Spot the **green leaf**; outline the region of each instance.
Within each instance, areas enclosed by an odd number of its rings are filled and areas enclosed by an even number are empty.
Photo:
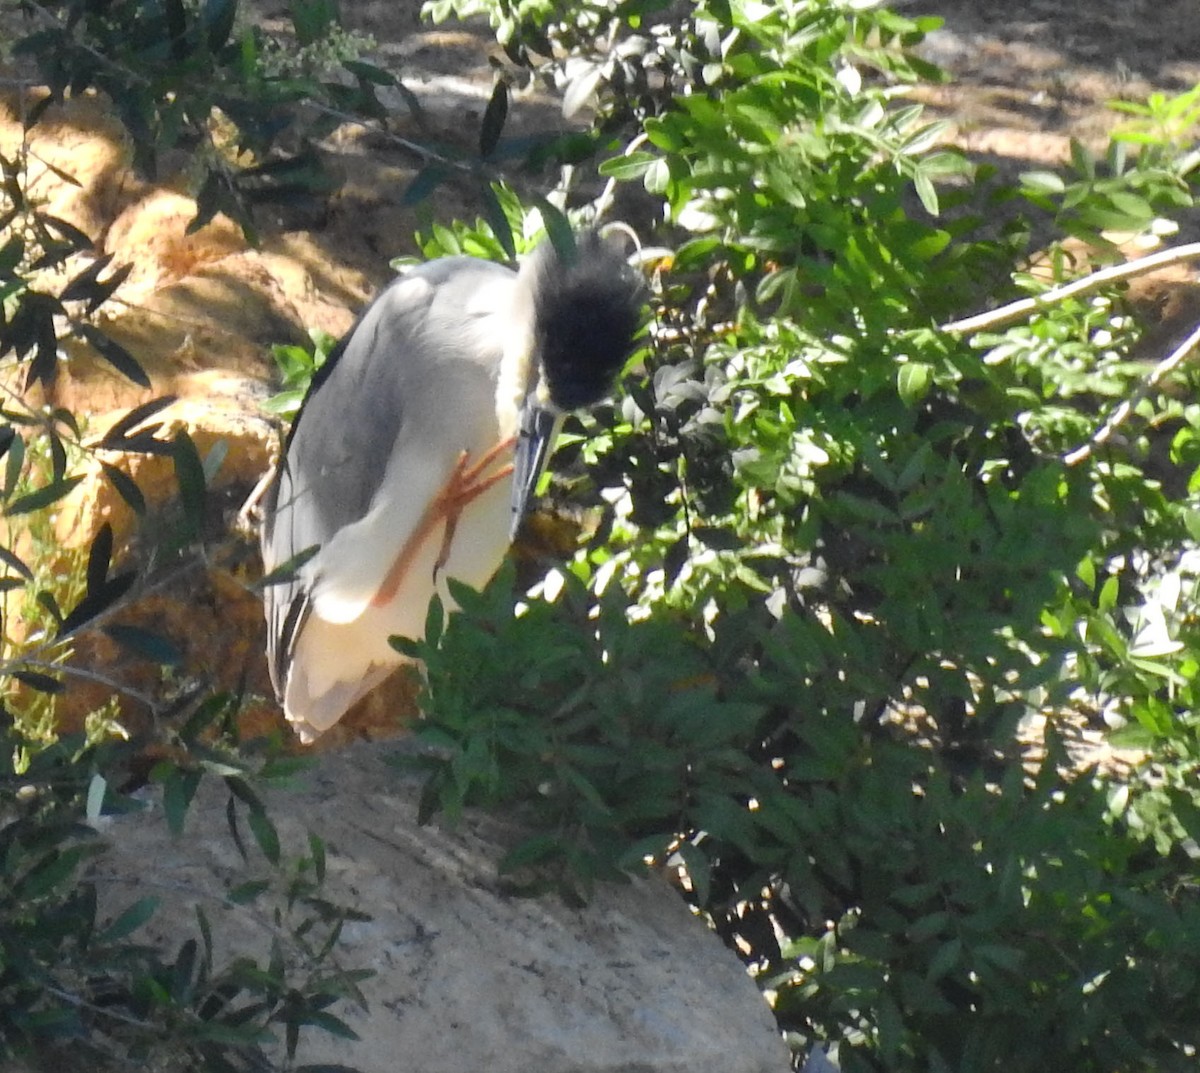
[[[564,853],[564,847],[560,838],[555,835],[545,834],[525,838],[502,858],[498,866],[498,871],[502,874],[507,874],[527,868],[536,868],[561,857]]]
[[[1065,181],[1057,173],[1046,171],[1032,171],[1022,173],[1019,177],[1023,185],[1028,189],[1037,193],[1049,195],[1058,195],[1064,193],[1066,189]]]
[[[926,972],[926,979],[932,982],[939,980],[957,970],[962,961],[963,945],[961,939],[955,937],[939,946],[936,952],[929,962]]]
[[[187,811],[202,779],[202,772],[195,770],[187,770],[171,765],[163,780],[163,801],[164,811],[170,832],[177,837],[183,834]]]
[[[12,676],[25,685],[39,692],[51,695],[62,693],[65,689],[64,683],[59,679],[43,673],[34,671],[18,669],[11,672]]]
[[[74,476],[55,482],[35,491],[22,496],[12,502],[6,507],[4,514],[9,517],[13,517],[45,509],[67,496],[83,480],[83,476]]]
[[[292,1068],[292,1073],[362,1073],[358,1068],[330,1063],[301,1064]]]
[[[117,623],[103,626],[103,632],[122,648],[139,657],[161,665],[170,667],[179,666],[183,661],[183,653],[170,639],[141,627]]]
[[[342,64],[345,69],[355,75],[355,77],[373,85],[392,87],[398,87],[400,84],[397,78],[390,72],[374,64],[364,62],[360,60],[346,59]]]
[[[34,577],[32,570],[15,553],[4,547],[0,547],[0,562],[12,569],[27,581],[32,581]]]
[[[707,854],[687,840],[679,845],[677,852],[682,859],[692,886],[695,903],[702,907],[710,904],[712,863]]]
[[[926,396],[932,383],[932,366],[923,362],[908,361],[900,366],[897,373],[897,387],[901,400],[908,406],[912,406],[919,402]]]
[[[140,899],[128,907],[97,935],[97,941],[104,943],[117,943],[143,926],[156,912],[162,900],[156,896],[148,896]]]
[[[205,0],[202,12],[202,20],[206,30],[208,50],[215,52],[223,48],[229,40],[234,26],[239,0]]]
[[[926,172],[918,170],[913,177],[914,188],[925,210],[932,216],[939,216],[940,208],[938,195],[932,180]]]
[[[405,189],[400,199],[400,204],[404,206],[414,206],[424,201],[444,182],[452,175],[452,171],[444,165],[437,163],[433,163],[425,166],[416,174]]]
[[[188,939],[181,946],[172,969],[169,991],[172,998],[179,1006],[185,1006],[189,1003],[194,990],[193,986],[197,963],[198,945],[195,939]]]
[[[641,178],[646,172],[659,158],[657,154],[644,151],[637,151],[632,153],[609,159],[601,163],[598,169],[602,175],[623,181]]]
[[[576,255],[575,235],[570,222],[563,212],[543,197],[534,199],[548,236],[559,256],[569,263],[575,259]]]
[[[277,830],[264,809],[250,808],[247,814],[247,822],[262,853],[271,864],[278,865],[281,857],[281,847]]]
[[[206,483],[203,464],[192,440],[185,431],[179,429],[172,441],[171,450],[177,484],[186,524],[185,539],[192,540],[198,539],[203,531],[206,503]]]
[[[497,240],[509,258],[516,260],[516,247],[512,229],[507,216],[500,202],[496,189],[493,184],[485,184],[481,190],[485,215]]]
[[[138,386],[148,389],[152,386],[149,376],[128,350],[96,327],[85,322],[77,322],[74,326],[76,332],[90,344],[107,363]]]
[[[324,883],[326,871],[326,854],[325,845],[322,839],[310,832],[308,836],[310,854],[314,863],[315,876],[318,884]]]
[[[288,584],[296,580],[302,567],[320,552],[320,545],[313,545],[302,550],[263,576],[254,587],[259,591],[271,586],[282,584]]]
[[[94,822],[102,815],[108,784],[106,779],[98,773],[94,773],[89,781],[85,809],[85,815],[90,822]]]
[[[145,424],[149,419],[178,401],[177,396],[167,395],[149,401],[130,410],[110,427],[101,441],[101,446],[109,449],[118,450],[140,449],[147,441],[146,436],[152,437],[162,426],[155,425],[143,430],[139,436],[133,438],[134,447],[130,446],[131,433],[140,426]]]
[[[509,99],[509,88],[505,78],[499,78],[495,85],[482,119],[479,137],[479,153],[481,158],[486,159],[492,155],[498,145],[508,115]]]
[[[102,470],[110,483],[133,512],[139,516],[144,516],[146,509],[146,503],[140,489],[134,480],[122,470],[110,464],[101,462]]]
[[[102,591],[106,585],[113,547],[113,533],[111,525],[105,522],[93,538],[90,549],[86,572],[86,592],[91,593]]]
[[[211,976],[213,967],[213,940],[211,926],[208,918],[201,905],[197,903],[194,908],[203,946],[202,972],[206,978]]]
[[[17,898],[26,901],[32,901],[45,897],[64,885],[73,875],[84,858],[92,852],[91,846],[75,845],[62,849],[55,849],[46,854],[11,886],[12,894]]]
[[[264,893],[270,889],[270,883],[265,880],[252,880],[236,885],[227,892],[225,896],[226,900],[234,904],[247,904],[256,900]]]
[[[338,1038],[356,1041],[360,1039],[359,1035],[341,1019],[326,1011],[316,1010],[308,1010],[300,1019],[301,1023],[316,1027]]]
[[[290,6],[293,26],[299,45],[305,47],[317,43],[339,24],[337,0],[291,0]]]

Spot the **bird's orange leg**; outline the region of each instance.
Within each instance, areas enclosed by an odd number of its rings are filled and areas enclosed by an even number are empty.
[[[434,579],[444,566],[449,556],[459,517],[466,507],[512,473],[513,463],[505,463],[488,473],[501,457],[515,447],[515,437],[500,442],[490,449],[474,464],[468,465],[469,451],[462,451],[447,482],[426,508],[412,533],[371,601],[371,605],[377,607],[388,604],[394,599],[420,548],[441,522],[445,525],[438,556],[433,569]]]

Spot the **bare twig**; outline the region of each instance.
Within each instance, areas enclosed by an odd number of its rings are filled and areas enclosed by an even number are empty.
[[[18,657],[7,662],[19,669],[30,669],[45,673],[57,672],[83,681],[87,681],[102,685],[114,691],[139,702],[153,712],[157,710],[158,702],[152,697],[123,683],[116,678],[94,670],[66,662],[60,663],[44,660]]]
[[[418,156],[423,160],[468,173],[475,173],[481,170],[478,164],[469,161],[457,160],[419,143],[395,134],[362,117],[343,111],[325,103],[309,100],[304,105],[327,116],[371,130],[389,142]],[[87,43],[81,37],[73,42],[106,68],[119,72],[125,77],[143,86],[151,84],[146,77],[127,65],[119,63]],[[37,0],[28,0],[28,6],[44,20],[55,27],[66,28],[65,22]]]
[[[87,53],[103,67],[117,72],[142,86],[151,86],[150,79],[127,66],[117,62],[79,36],[73,39],[71,44]],[[37,0],[25,0],[25,6],[34,11],[47,23],[59,29],[68,30],[67,22]]]
[[[74,1007],[102,1017],[145,1030],[155,1030],[158,1026],[124,1013],[108,1005],[102,1006],[92,1003],[68,990],[48,983],[43,985],[45,991]]]
[[[952,334],[967,335],[985,330],[1001,328],[1021,320],[1031,313],[1060,303],[1077,296],[1087,294],[1118,281],[1133,278],[1167,266],[1200,259],[1200,243],[1190,243],[1128,262],[1099,270],[1071,283],[1052,288],[1041,294],[1014,302],[996,309],[943,325],[941,331]]]
[[[457,159],[437,151],[425,145],[394,133],[379,125],[375,121],[338,109],[323,102],[309,100],[304,102],[304,106],[347,124],[357,126],[398,147],[412,153],[428,163],[434,163],[469,174],[488,174],[489,170],[477,161]]]
[[[600,195],[594,202],[595,216],[596,221],[602,219],[611,208],[615,199],[618,182],[615,177],[610,177]],[[641,149],[648,139],[648,135],[644,132],[637,135],[623,151],[621,155],[627,157]]]
[[[60,672],[80,679],[93,681],[118,691],[143,704],[156,714],[161,704],[148,695],[125,686],[100,672],[64,662],[56,662],[54,657],[68,639],[53,637],[34,645],[28,650],[0,660],[0,677],[24,668],[36,669],[45,673]],[[167,571],[163,575],[146,585],[138,587],[98,613],[80,627],[80,634],[89,633],[101,627],[104,622],[125,611],[138,602],[172,585],[204,564],[200,558],[193,558]]]
[[[1200,326],[1197,326],[1177,348],[1154,368],[1148,377],[1125,399],[1115,408],[1089,441],[1064,456],[1063,460],[1066,465],[1073,466],[1089,457],[1097,447],[1102,446],[1129,417],[1138,403],[1160,384],[1163,379],[1182,364],[1200,345]]]

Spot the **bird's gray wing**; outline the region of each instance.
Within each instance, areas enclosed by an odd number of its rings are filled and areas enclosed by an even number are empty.
[[[414,486],[414,478],[441,479],[438,460],[425,461],[420,454],[421,443],[440,442],[438,422],[454,419],[453,399],[439,413],[429,406],[449,382],[443,360],[445,355],[476,357],[494,374],[500,340],[490,347],[470,333],[470,320],[486,316],[495,302],[480,303],[479,295],[490,287],[501,298],[516,276],[504,267],[470,258],[447,258],[418,267],[386,288],[363,314],[316,375],[287,440],[268,499],[262,538],[264,567],[270,573],[310,549],[322,549],[365,518],[375,502],[399,443],[410,443],[408,484],[413,498],[425,503],[429,491]],[[313,583],[335,564],[318,554],[286,580],[265,589],[269,667],[277,693],[283,689],[294,642],[312,608]]]

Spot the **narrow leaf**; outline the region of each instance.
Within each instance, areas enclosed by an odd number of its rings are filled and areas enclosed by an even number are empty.
[[[310,854],[314,863],[314,869],[318,884],[324,883],[326,871],[326,854],[324,841],[310,831],[308,838]]]
[[[60,635],[64,636],[74,631],[114,605],[118,601],[131,589],[137,575],[131,570],[118,576],[98,589],[88,593],[60,623]]]
[[[86,801],[85,815],[88,820],[95,822],[102,814],[107,788],[107,780],[98,773],[94,773],[89,783]]]
[[[202,772],[171,767],[167,774],[163,784],[163,804],[165,817],[171,834],[177,837],[182,834],[188,809],[202,778]]]
[[[312,545],[299,552],[262,577],[257,584],[256,589],[261,590],[274,585],[289,583],[297,579],[299,569],[320,551],[320,545]]]
[[[62,481],[53,483],[21,497],[9,504],[5,511],[5,515],[11,517],[43,509],[57,502],[71,492],[82,480],[82,476],[74,476]]]
[[[543,197],[538,197],[535,202],[540,213],[548,236],[559,255],[564,261],[570,262],[574,260],[577,254],[574,232],[569,221],[563,212]]]
[[[110,427],[99,445],[106,448],[121,449],[129,432],[178,400],[176,395],[165,395],[142,404],[132,409]]]
[[[400,199],[400,204],[404,206],[413,206],[425,200],[451,173],[445,166],[438,164],[431,164],[424,167],[415,175],[406,188]]]
[[[207,44],[210,51],[216,52],[224,47],[228,40],[233,28],[238,5],[237,0],[205,0],[202,15],[202,20],[205,26],[207,35]]]
[[[481,191],[485,216],[497,240],[509,258],[515,261],[516,255],[516,248],[511,226],[492,184],[486,184]]]
[[[140,489],[133,478],[117,467],[107,463],[101,463],[103,472],[110,483],[130,509],[139,517],[144,515],[146,510],[146,501]]]
[[[248,813],[247,821],[258,845],[263,854],[272,865],[279,865],[281,852],[280,842],[277,830],[265,810],[251,808]]]
[[[141,627],[117,623],[103,627],[103,632],[120,646],[136,656],[164,666],[177,666],[182,663],[183,657],[182,652],[170,639]]]
[[[509,105],[509,91],[507,81],[502,78],[497,81],[482,120],[479,139],[480,156],[485,159],[491,156],[499,141],[507,118]]]
[[[14,553],[6,548],[0,547],[0,561],[15,571],[27,580],[33,581],[33,574],[29,567]]]
[[[102,591],[107,580],[113,546],[113,533],[111,525],[105,522],[93,539],[89,553],[86,575],[86,589],[89,594]]]
[[[101,356],[111,366],[138,386],[148,389],[152,386],[149,376],[128,350],[93,325],[83,322],[75,322],[73,326],[76,332],[86,340]]]
[[[61,681],[49,675],[38,672],[22,670],[15,670],[13,675],[17,680],[36,691],[52,695],[62,693],[66,687]]]
[[[204,520],[206,496],[206,484],[203,464],[192,440],[185,431],[179,430],[172,441],[172,455],[180,497],[186,521],[189,539],[197,539],[201,534]]]
[[[261,880],[254,880],[245,882],[230,889],[226,895],[226,899],[235,904],[245,904],[255,900],[270,887],[269,881]]]
[[[226,808],[226,817],[228,829],[243,862],[248,863],[248,856],[241,835],[237,819],[236,798],[231,794],[227,801]]]
[[[155,913],[161,900],[155,896],[147,896],[129,906],[97,936],[98,941],[105,943],[114,943],[126,937],[144,925]]]

